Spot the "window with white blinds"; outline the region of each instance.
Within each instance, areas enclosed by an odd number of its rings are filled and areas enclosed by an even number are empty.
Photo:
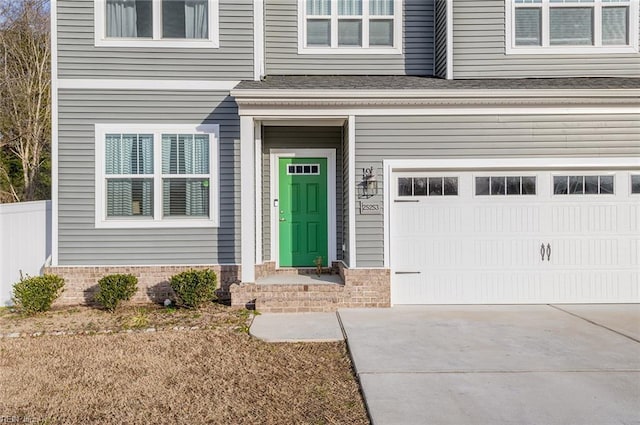
[[[219,36],[218,29],[219,20],[218,13],[218,0],[94,0],[95,45],[100,46],[143,47],[218,47]]]
[[[162,134],[162,152],[163,216],[168,217],[178,216],[195,217],[209,217],[209,189],[210,185],[209,164],[209,134]]]
[[[300,23],[304,29],[299,32],[299,53],[401,53],[402,17],[402,0],[305,0],[299,3]]]
[[[153,217],[153,134],[105,134],[105,161],[106,199],[106,217]]]
[[[638,0],[506,0],[506,27],[507,53],[523,53],[527,54],[544,53],[585,53],[589,52],[604,53],[638,52]]]
[[[217,209],[214,202],[217,198],[217,145],[219,126],[213,125],[187,126],[183,125],[169,126],[143,125],[133,126],[103,125],[97,124],[96,132],[96,227],[190,227],[211,226],[217,224]]]

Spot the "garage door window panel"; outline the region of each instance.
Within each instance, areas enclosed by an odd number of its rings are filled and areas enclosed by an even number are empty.
[[[614,194],[614,175],[602,175],[598,176],[590,175],[581,175],[577,176],[553,176],[553,191],[554,195],[601,195]]]
[[[475,178],[475,184],[476,196],[503,196],[536,195],[536,176],[479,176]]]
[[[423,197],[458,196],[458,177],[446,176],[448,177],[398,177],[398,196],[403,197]]]
[[[632,175],[631,178],[631,193],[634,194],[640,194],[640,175]]]

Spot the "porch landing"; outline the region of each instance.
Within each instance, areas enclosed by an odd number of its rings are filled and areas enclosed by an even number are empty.
[[[324,285],[339,284],[343,284],[342,278],[338,275],[329,275],[323,274],[319,276],[314,274],[272,274],[257,279],[256,284],[259,285],[278,285],[282,284],[289,285],[293,284],[298,285],[309,285],[320,284]]]

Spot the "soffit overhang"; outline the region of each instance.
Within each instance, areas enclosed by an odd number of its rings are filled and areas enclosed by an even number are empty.
[[[243,81],[230,92],[242,111],[283,108],[288,109],[297,108],[312,111],[316,109],[369,109],[376,110],[394,108],[497,108],[514,107],[518,108],[535,107],[594,107],[603,108],[638,107],[640,113],[640,78],[581,78],[474,80],[446,80],[430,77],[390,76],[270,76],[261,81]]]

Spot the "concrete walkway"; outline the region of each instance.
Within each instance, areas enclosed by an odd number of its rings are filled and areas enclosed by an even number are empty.
[[[336,313],[265,313],[255,317],[250,328],[250,334],[255,337],[268,342],[317,342],[340,341],[344,340],[343,334]]]
[[[640,344],[636,337],[640,332],[640,305],[578,306],[536,306],[429,306],[380,309],[339,310],[339,314],[372,420],[375,425],[396,424],[549,424],[640,424]]]

